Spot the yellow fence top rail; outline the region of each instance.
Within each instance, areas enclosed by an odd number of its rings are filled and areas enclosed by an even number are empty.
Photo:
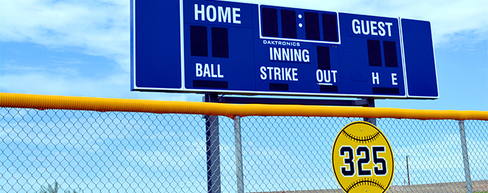
[[[458,120],[484,120],[488,121],[488,111],[467,111],[445,110],[420,110],[388,108],[348,107],[320,106],[288,105],[273,105],[251,104],[244,105],[238,104],[226,104],[194,102],[157,101],[151,100],[123,99],[98,98],[84,97],[60,96],[22,94],[0,93],[0,107],[14,108],[49,109],[98,111],[104,112],[108,111],[133,112],[189,114],[218,115],[231,117],[236,116],[295,116],[318,117],[357,117],[380,118],[389,118],[431,120],[449,119]]]

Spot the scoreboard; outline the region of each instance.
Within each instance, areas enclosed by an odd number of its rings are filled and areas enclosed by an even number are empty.
[[[264,95],[325,96],[438,99],[438,89],[430,22],[408,19],[371,16],[333,12],[220,1],[192,0],[177,0],[153,1],[131,0],[131,89],[135,91],[148,91]]]

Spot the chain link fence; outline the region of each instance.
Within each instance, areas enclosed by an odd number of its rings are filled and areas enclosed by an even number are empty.
[[[59,192],[271,192],[279,193],[302,192],[342,192],[334,176],[331,161],[332,146],[337,133],[348,123],[363,119],[338,117],[250,116],[234,119],[223,116],[210,118],[204,115],[82,111],[76,110],[40,110],[20,108],[0,108],[0,192],[23,192],[32,193],[53,190],[57,187]],[[482,192],[488,192],[488,122],[479,120],[468,121],[396,119],[383,118],[377,120],[377,126],[384,132],[391,144],[395,158],[395,173],[390,192]],[[464,130],[469,161],[468,171],[471,182],[467,185],[466,169],[463,154],[463,134]],[[208,131],[218,125],[218,131]],[[207,149],[213,146],[218,150]],[[464,127],[462,131],[460,122]]]

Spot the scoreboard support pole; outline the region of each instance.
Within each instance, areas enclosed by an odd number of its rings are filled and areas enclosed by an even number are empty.
[[[370,107],[374,108],[375,107],[375,103],[374,98],[364,98],[363,101],[364,99],[367,103],[367,104],[363,106],[365,107]],[[368,122],[376,126],[376,118],[364,118],[364,121]]]
[[[241,126],[240,122],[241,118],[240,116],[235,116],[234,119],[234,126],[235,138],[236,158],[236,166],[237,186],[237,193],[244,193],[244,187],[243,168],[242,147]]]
[[[208,190],[207,188],[208,193],[220,193],[221,191],[220,157],[219,126],[219,120],[218,116],[205,115],[206,125],[206,144],[207,166],[207,184]],[[205,94],[204,101],[207,102],[218,102],[218,94]]]

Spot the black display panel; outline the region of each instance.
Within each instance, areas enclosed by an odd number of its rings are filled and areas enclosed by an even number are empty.
[[[378,40],[367,40],[368,51],[369,63],[370,66],[377,66],[381,67],[382,66],[381,53],[380,41]]]
[[[399,94],[399,92],[400,92],[398,88],[391,88],[377,87],[373,87],[373,93],[375,94],[379,94],[390,95]]]
[[[309,40],[320,40],[320,35],[319,18],[319,14],[317,13],[305,12],[305,21],[306,39]]]
[[[272,37],[279,37],[278,28],[278,19],[277,10],[272,8],[263,8],[261,9],[262,25],[262,34],[263,36]]]
[[[324,41],[338,42],[339,40],[337,20],[337,16],[334,14],[322,14],[323,31],[324,37]]]
[[[388,67],[398,67],[397,54],[396,43],[392,41],[384,41],[383,43],[385,58],[385,66]]]
[[[281,10],[281,15],[282,33],[282,37],[285,38],[297,38],[297,31],[296,16],[296,12],[291,10]]]
[[[190,26],[190,31],[191,51],[191,55],[194,56],[204,56],[204,57],[208,56],[208,38],[207,27],[201,26]]]
[[[229,54],[228,35],[228,29],[226,28],[212,27],[212,56],[215,57],[225,58],[229,58]]]
[[[330,52],[329,47],[318,46],[317,49],[318,65],[318,69],[325,70],[331,70],[330,57]]]
[[[321,85],[320,87],[320,91],[322,92],[333,93],[337,93],[338,91],[338,86],[329,86]]]
[[[195,80],[193,81],[193,85],[194,87],[203,88],[210,88],[223,89],[227,89],[228,87],[228,82],[226,81],[217,81],[199,80]]]
[[[289,84],[277,83],[270,83],[269,86],[270,88],[269,89],[273,91],[289,91]]]

